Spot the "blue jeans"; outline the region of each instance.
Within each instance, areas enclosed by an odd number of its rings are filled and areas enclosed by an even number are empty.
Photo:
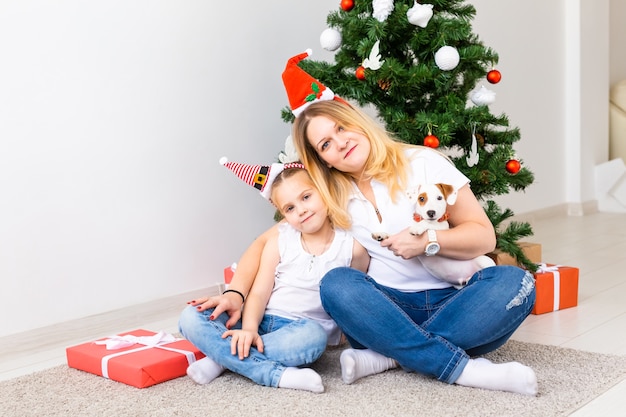
[[[265,315],[259,327],[259,332],[264,344],[264,352],[260,353],[253,345],[250,350],[250,355],[242,360],[236,355],[232,355],[230,345],[231,337],[222,340],[222,334],[227,330],[225,326],[228,317],[225,312],[213,320],[208,319],[212,314],[213,308],[199,313],[195,307],[189,305],[181,314],[179,321],[179,328],[181,333],[204,354],[225,368],[244,376],[261,385],[276,387],[286,367],[296,367],[310,364],[317,360],[325,350],[327,342],[327,335],[322,326],[314,321],[306,319],[293,320],[273,315]],[[241,320],[232,328],[241,329]]]
[[[416,292],[403,292],[380,285],[364,273],[347,267],[336,268],[328,272],[322,280],[320,289],[323,307],[344,332],[353,348],[368,348],[394,359],[406,370],[433,376],[444,382],[454,383],[460,375],[470,357],[483,354],[496,349],[504,344],[532,310],[535,300],[534,278],[531,273],[513,266],[495,266],[480,271],[474,275],[468,284],[459,290],[454,287]]]

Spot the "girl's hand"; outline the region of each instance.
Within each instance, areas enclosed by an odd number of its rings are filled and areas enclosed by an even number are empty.
[[[226,293],[226,294],[209,297],[204,297],[198,298],[187,303],[196,307],[198,311],[203,311],[214,307],[214,310],[211,319],[215,319],[221,314],[225,312],[229,317],[225,324],[227,328],[229,328],[236,324],[241,319],[241,313],[242,301],[241,296],[235,293]]]
[[[229,330],[223,333],[222,338],[232,337],[231,342],[231,354],[234,355],[238,354],[240,360],[249,357],[250,347],[254,345],[259,352],[263,352],[263,342],[258,332],[254,331],[240,329],[242,330]]]

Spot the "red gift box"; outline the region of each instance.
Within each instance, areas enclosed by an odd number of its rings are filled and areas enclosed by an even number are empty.
[[[531,313],[537,315],[573,307],[577,305],[578,297],[578,289],[579,269],[574,267],[546,264],[539,264],[539,268],[534,275],[536,288],[536,300],[535,305]]]
[[[143,388],[186,375],[187,366],[197,360],[205,356],[186,339],[178,339],[162,332],[157,333],[141,329],[67,348],[66,353],[68,366],[98,375],[139,388]]]
[[[234,263],[233,264],[225,268],[224,269],[224,283],[225,283],[227,287],[230,283],[234,275],[235,270],[237,265],[238,264]]]

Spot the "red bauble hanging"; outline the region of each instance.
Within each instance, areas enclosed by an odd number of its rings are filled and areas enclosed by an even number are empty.
[[[342,10],[349,12],[354,6],[354,0],[341,0],[340,7],[341,5]]]
[[[365,67],[361,66],[360,66],[356,69],[355,74],[356,78],[360,80],[365,80],[366,76],[365,75]]]
[[[505,166],[507,171],[511,174],[516,174],[520,171],[521,167],[521,164],[519,160],[515,159],[510,159],[506,164]]]
[[[424,139],[424,143],[423,141],[424,146],[430,147],[433,148],[437,148],[439,145],[439,140],[436,136],[432,134],[428,134]]]
[[[487,75],[487,80],[492,84],[496,84],[501,81],[502,76],[500,72],[498,70],[494,69],[490,71],[489,71]]]

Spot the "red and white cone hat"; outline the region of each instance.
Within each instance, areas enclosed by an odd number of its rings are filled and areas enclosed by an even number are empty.
[[[344,100],[334,94],[332,90],[324,85],[298,66],[298,63],[312,54],[311,48],[306,51],[289,59],[287,62],[286,67],[282,75],[283,82],[286,90],[292,112],[296,117],[307,107],[314,102],[328,100],[336,100],[344,102]]]
[[[261,195],[270,201],[271,185],[278,174],[285,169],[294,168],[304,168],[304,165],[298,162],[286,163],[274,163],[270,165],[253,165],[233,162],[229,162],[225,156],[219,159],[219,163],[229,169],[243,181],[247,184],[259,190]]]

